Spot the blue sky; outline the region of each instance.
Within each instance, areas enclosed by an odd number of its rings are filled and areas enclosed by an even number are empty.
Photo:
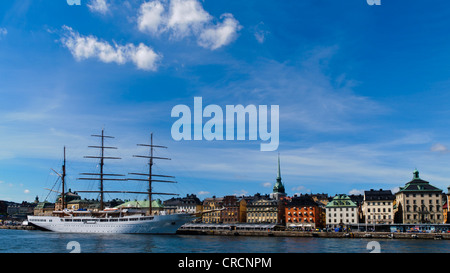
[[[365,0],[243,1],[160,0],[156,1],[81,0],[81,6],[68,6],[65,0],[3,1],[0,11],[0,199],[19,202],[45,199],[56,178],[51,169],[60,169],[63,145],[67,146],[69,187],[75,190],[96,190],[97,184],[78,181],[79,173],[95,171],[97,162],[82,158],[97,153],[86,146],[98,144],[90,135],[104,130],[117,138],[107,143],[120,148],[109,153],[124,159],[107,165],[108,170],[123,174],[145,170],[145,163],[131,156],[147,152],[134,144],[148,141],[150,132],[154,132],[156,143],[170,147],[157,153],[172,158],[170,162],[159,162],[155,167],[159,173],[177,176],[178,185],[157,185],[154,191],[170,191],[182,194],[195,193],[201,198],[234,194],[270,193],[276,178],[277,152],[281,155],[282,178],[288,193],[360,193],[371,188],[395,189],[411,179],[414,168],[419,169],[421,177],[445,191],[450,184],[449,148],[450,62],[450,8],[445,1],[382,1],[380,6],[368,6]],[[173,141],[169,130],[176,119],[171,117],[171,109],[178,104],[193,106],[193,96],[202,96],[203,104],[232,105],[280,105],[280,145],[276,152],[260,152],[260,141]],[[129,182],[127,186],[144,190],[145,186]],[[106,188],[118,189],[117,182],[111,182]],[[134,199],[140,196],[114,196],[106,198],[120,197]]]

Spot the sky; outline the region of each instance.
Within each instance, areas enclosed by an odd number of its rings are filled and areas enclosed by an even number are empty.
[[[52,170],[60,171],[64,145],[67,150],[67,187],[73,190],[97,190],[97,182],[79,181],[80,173],[98,171],[98,162],[83,156],[98,155],[98,151],[87,146],[100,144],[91,134],[99,134],[103,127],[107,135],[115,136],[105,144],[119,148],[107,151],[107,155],[123,158],[106,162],[105,171],[123,174],[146,171],[146,161],[132,156],[149,154],[139,143],[148,143],[153,132],[155,144],[169,147],[155,151],[158,156],[171,157],[170,161],[157,161],[154,167],[159,174],[175,176],[178,184],[154,184],[154,191],[179,193],[181,197],[192,193],[203,199],[211,196],[270,194],[277,177],[277,156],[280,155],[282,180],[288,195],[303,193],[360,194],[369,189],[390,189],[394,191],[412,179],[412,172],[417,167],[421,178],[448,192],[450,168],[450,80],[450,8],[446,1],[381,1],[381,5],[368,5],[366,0],[239,1],[183,0],[126,1],[112,0],[81,0],[80,5],[68,5],[67,0],[2,1],[0,8],[0,199],[17,202],[40,200],[54,201],[55,195],[44,188],[57,189],[57,176]],[[171,116],[172,109],[180,103],[193,109],[195,97],[202,97],[203,106],[217,105],[225,111],[227,105],[279,106],[279,145],[276,151],[260,151],[261,140],[175,140],[170,133],[176,118]],[[104,189],[124,189],[145,190],[146,186],[133,181],[107,182]],[[106,198],[139,199],[143,196],[107,194]],[[96,194],[82,194],[82,198],[97,198]]]

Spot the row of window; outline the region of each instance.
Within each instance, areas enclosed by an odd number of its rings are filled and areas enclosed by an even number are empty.
[[[262,221],[259,219],[248,219],[248,221],[246,222],[251,223],[275,223],[278,221],[275,219],[263,219]]]
[[[380,219],[378,220],[382,219],[386,220],[387,219],[391,219],[391,215],[380,215],[371,217],[371,215],[368,215],[367,218],[368,220],[373,219]]]
[[[308,212],[304,211],[306,212],[303,212],[304,215],[308,215]],[[297,215],[297,212],[294,211],[292,214],[295,215]],[[311,211],[310,210],[309,215],[313,215],[313,212]],[[302,212],[298,212],[298,215],[302,215]],[[291,212],[289,211],[288,210],[288,215],[291,215]]]
[[[411,197],[416,197],[417,194],[413,193],[415,194],[405,194],[407,198],[408,197],[411,195],[413,196]],[[420,197],[425,197],[425,194],[421,193],[423,194],[420,194]],[[440,194],[438,193],[435,194],[436,197],[440,197]],[[427,195],[430,197],[431,197],[434,195],[430,193],[430,194]]]
[[[303,221],[302,220],[301,218],[288,218],[288,222],[306,222],[314,223],[314,219],[313,218],[309,218],[309,221],[308,218],[303,218]]]
[[[421,206],[421,211],[426,211],[433,212],[434,210],[433,204],[428,207],[424,206]],[[406,211],[409,212],[411,212],[411,206],[409,205],[406,206]],[[414,204],[413,209],[414,212],[419,211],[418,209],[419,207],[415,205]],[[436,212],[440,212],[441,210],[441,208],[438,204],[436,207]]]
[[[406,214],[406,219],[410,220],[411,218],[415,220],[421,218],[416,214]],[[431,220],[434,220],[434,216],[435,215],[431,214],[423,218],[427,218]],[[440,214],[437,214],[436,217],[436,219],[440,220],[441,219]]]
[[[264,212],[260,213],[250,213],[246,215],[249,217],[263,217],[267,216],[268,217],[272,216],[273,217],[277,216],[277,213],[269,212]]]
[[[352,212],[355,211],[355,208],[333,208],[328,208],[329,211],[344,211],[344,210],[345,209],[345,211],[352,211]]]
[[[345,217],[349,217],[349,213],[347,213],[346,212]],[[353,213],[352,212],[351,217],[355,217],[355,214]],[[331,219],[332,215],[330,212],[328,216],[329,216]],[[342,212],[339,216],[340,216],[341,219],[343,216]],[[337,215],[335,212],[333,216],[336,217],[337,217]]]
[[[380,208],[371,210],[369,207],[367,210],[369,213],[372,212],[381,212],[381,209]],[[387,208],[387,212],[391,212],[391,208]],[[382,212],[386,212],[386,208],[384,208],[383,207]]]
[[[435,204],[440,204],[440,200],[438,199],[436,199],[435,202]],[[406,201],[406,204],[410,204],[410,200],[408,198]],[[425,204],[425,200],[421,199],[423,200],[419,200],[421,201],[421,204]],[[429,200],[429,204],[430,204],[434,203],[432,201],[434,200],[430,199]],[[412,200],[414,205],[415,203],[416,205],[416,201],[418,200],[414,199]]]
[[[370,201],[366,201],[364,202],[368,205],[374,206],[375,205],[390,205],[393,203],[391,202],[376,202]]]
[[[338,223],[337,219],[338,220],[339,219],[334,218],[336,219],[329,219],[328,218],[327,223],[330,223],[335,222],[333,223]],[[346,219],[348,220],[344,222],[346,223],[356,223],[355,220],[356,219]],[[341,222],[340,220],[339,222]]]
[[[302,208],[301,207],[291,207],[293,208],[289,208],[287,209],[297,210],[301,210]],[[306,207],[303,207],[303,208],[303,210],[307,210],[308,208],[309,207],[304,206]],[[309,209],[311,209],[312,211],[313,207],[311,206],[310,205]]]

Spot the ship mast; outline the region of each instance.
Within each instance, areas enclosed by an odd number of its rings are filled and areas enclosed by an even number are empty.
[[[65,202],[65,183],[66,171],[65,167],[66,163],[66,148],[64,145],[64,153],[62,169],[62,174],[59,173],[53,169],[51,170],[54,172],[61,178],[62,191],[61,194],[61,210],[64,210]],[[54,190],[45,188],[47,190],[55,192],[60,193],[60,192]]]
[[[64,145],[64,155],[62,169],[61,182],[62,180],[62,190],[61,201],[62,205],[61,210],[63,211],[65,207],[65,186],[66,168],[65,169],[66,161],[66,148]]]
[[[173,176],[153,174],[152,169],[154,159],[171,160],[170,158],[160,157],[153,156],[154,152],[154,148],[167,148],[166,146],[154,145],[153,142],[153,133],[151,133],[150,144],[137,144],[137,146],[142,146],[150,148],[150,156],[137,155],[133,155],[133,157],[146,158],[148,159],[148,163],[149,167],[148,173],[128,173],[131,175],[138,175],[146,177],[142,179],[140,178],[128,178],[128,180],[144,181],[148,181],[148,192],[139,192],[148,194],[149,202],[149,209],[148,214],[152,216],[152,194],[165,195],[177,195],[179,194],[167,193],[156,193],[152,192],[152,182],[174,183],[178,183],[176,181],[156,179],[153,179],[153,177],[176,178]]]
[[[99,173],[81,173],[81,175],[87,175],[95,177],[79,178],[77,179],[82,180],[94,180],[99,181],[99,191],[78,191],[81,192],[96,192],[100,193],[100,211],[104,210],[104,192],[113,192],[111,191],[104,191],[103,185],[104,181],[125,181],[128,179],[114,178],[109,178],[109,176],[125,176],[120,174],[105,174],[103,168],[104,170],[104,159],[122,159],[118,157],[109,157],[105,156],[105,149],[117,149],[117,147],[109,147],[104,145],[105,138],[111,139],[115,137],[104,135],[104,129],[102,129],[101,135],[90,135],[92,136],[101,138],[101,146],[87,146],[90,148],[95,148],[100,149],[100,156],[84,156],[84,158],[91,158],[100,159],[100,164],[99,162],[100,168]]]

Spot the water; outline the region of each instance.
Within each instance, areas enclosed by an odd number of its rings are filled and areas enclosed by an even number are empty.
[[[82,253],[368,253],[372,251],[370,244],[379,244],[380,253],[450,253],[450,240],[427,240],[401,239],[394,240],[390,239],[380,240],[382,239],[330,238],[265,237],[223,236],[166,235],[162,235],[108,234],[71,234],[22,230],[0,230],[0,253],[67,253],[78,250]],[[70,244],[79,245],[79,249],[72,248]]]

